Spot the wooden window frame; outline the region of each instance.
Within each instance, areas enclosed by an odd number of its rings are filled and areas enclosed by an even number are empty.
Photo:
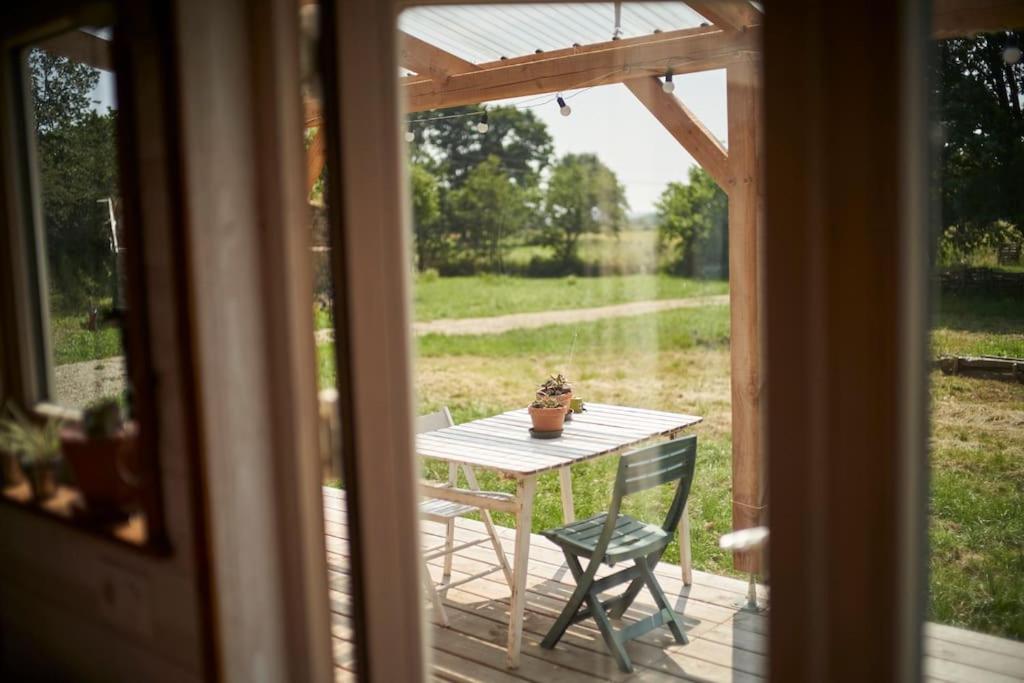
[[[81,420],[81,411],[52,402],[53,372],[49,333],[48,286],[46,277],[45,242],[35,145],[31,130],[31,98],[23,49],[86,24],[117,24],[136,22],[145,13],[133,12],[115,2],[67,2],[29,8],[5,26],[0,39],[0,81],[4,105],[0,113],[0,149],[4,150],[2,166],[5,183],[0,189],[0,208],[4,223],[0,236],[6,274],[0,281],[0,329],[10,330],[0,348],[0,373],[3,377],[2,396],[41,418],[53,416],[72,422]],[[48,510],[0,496],[0,504],[13,505],[109,540],[159,555],[170,553],[166,527],[156,430],[158,417],[153,394],[154,363],[150,348],[152,314],[148,306],[148,283],[144,270],[145,224],[153,215],[143,209],[142,178],[148,174],[140,167],[140,135],[163,136],[162,124],[145,119],[145,103],[136,98],[137,80],[151,77],[156,64],[137,66],[132,58],[144,54],[146,47],[127,40],[112,43],[111,52],[119,109],[116,134],[117,169],[125,219],[124,237],[130,248],[125,253],[127,311],[120,336],[128,362],[126,372],[133,390],[133,417],[139,425],[139,449],[144,454],[142,478],[148,483],[142,490],[141,507],[147,524],[143,538],[127,538],[73,517],[69,510]]]

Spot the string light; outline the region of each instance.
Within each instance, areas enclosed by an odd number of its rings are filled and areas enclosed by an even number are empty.
[[[485,110],[480,120],[476,125],[476,129],[478,133],[483,134],[487,132],[489,128],[488,119],[488,114]]]
[[[673,93],[675,89],[675,85],[673,81],[673,75],[670,69],[669,71],[666,72],[664,83],[662,84],[662,88],[664,92],[669,94]]]
[[[559,94],[556,99],[558,105],[562,116],[567,117],[571,114],[572,111],[570,106],[566,102],[564,98]]]
[[[1005,63],[1009,65],[1013,65],[1019,62],[1022,56],[1022,50],[1015,42],[1011,42],[1002,50],[1002,57]]]
[[[415,138],[415,135],[411,128],[407,128],[404,135],[406,142],[413,142]]]

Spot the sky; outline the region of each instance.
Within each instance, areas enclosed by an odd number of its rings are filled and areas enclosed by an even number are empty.
[[[536,96],[487,104],[529,103],[533,112],[548,125],[557,155],[587,152],[594,153],[615,172],[626,189],[632,215],[654,212],[654,204],[669,181],[686,181],[689,168],[697,163],[624,85],[615,84],[578,91],[563,92],[573,112],[567,117],[561,116],[557,103],[543,101],[540,107]],[[726,97],[725,70],[675,76],[675,95],[723,142],[727,140]]]

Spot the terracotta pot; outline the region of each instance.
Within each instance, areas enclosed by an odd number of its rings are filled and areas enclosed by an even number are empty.
[[[21,465],[30,484],[34,501],[43,502],[55,496],[57,492],[57,478],[58,462],[50,462],[41,464]]]
[[[0,482],[5,487],[21,484],[26,479],[15,455],[4,452],[0,452]]]
[[[530,406],[529,411],[533,425],[534,430],[540,432],[550,432],[559,430],[563,428],[564,420],[566,414],[564,408],[560,407],[550,408],[537,408]]]
[[[88,506],[97,511],[123,510],[132,506],[138,499],[139,445],[137,431],[133,424],[124,428],[120,434],[105,438],[88,438],[80,428],[63,429],[61,435],[62,451],[71,467],[77,487],[81,492]]]

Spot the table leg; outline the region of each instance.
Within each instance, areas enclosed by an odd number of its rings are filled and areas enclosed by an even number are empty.
[[[561,499],[563,511],[563,521],[565,525],[575,521],[574,502],[572,488],[571,470],[570,465],[559,469]]]
[[[692,584],[692,559],[690,537],[690,526],[688,502],[683,510],[678,529],[680,556],[680,564],[682,575],[682,580],[684,585],[688,586]]]
[[[536,474],[517,480],[517,490],[516,494],[518,509],[516,516],[516,524],[512,594],[511,599],[506,661],[509,668],[519,667],[526,596],[526,588],[534,497],[536,485]]]

